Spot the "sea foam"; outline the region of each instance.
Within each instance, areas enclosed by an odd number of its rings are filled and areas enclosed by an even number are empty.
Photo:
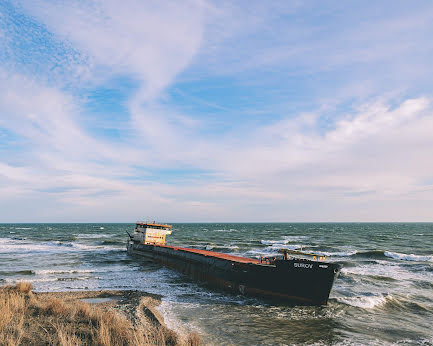
[[[360,308],[365,309],[371,309],[384,305],[387,301],[388,299],[392,299],[392,297],[388,295],[388,296],[379,295],[377,296],[369,296],[347,297],[338,297],[336,298],[338,302]]]
[[[433,262],[433,256],[424,256],[420,255],[408,254],[393,252],[385,251],[384,254],[387,257],[399,260],[414,261],[424,261]]]
[[[358,251],[356,250],[350,250],[350,251],[332,252],[315,252],[316,254],[324,256],[335,257],[349,257],[354,255],[358,253]]]

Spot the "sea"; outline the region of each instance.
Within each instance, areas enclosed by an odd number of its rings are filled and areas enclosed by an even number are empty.
[[[162,302],[159,308],[168,326],[181,332],[197,331],[205,345],[433,345],[433,223],[209,223],[173,224],[173,233],[167,240],[168,244],[209,250],[254,258],[277,255],[279,249],[283,248],[313,252],[327,256],[327,261],[340,263],[343,267],[334,284],[328,305],[315,307],[281,305],[230,293],[214,290],[175,271],[127,254],[126,249],[127,231],[133,233],[134,224],[105,224],[64,223],[60,224],[0,224],[0,285],[29,280],[37,291],[96,290],[108,289],[123,290],[140,290],[161,295]]]

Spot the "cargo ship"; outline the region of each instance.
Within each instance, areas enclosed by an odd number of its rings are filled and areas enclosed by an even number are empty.
[[[152,261],[177,270],[196,280],[202,281],[216,288],[230,291],[241,294],[294,305],[326,305],[335,279],[340,270],[340,264],[325,262],[326,257],[316,254],[284,249],[280,249],[281,255],[269,258],[249,258],[199,249],[178,247],[166,245],[166,236],[172,234],[172,226],[153,222],[137,222],[134,233],[129,235],[127,250],[129,254],[141,256]]]

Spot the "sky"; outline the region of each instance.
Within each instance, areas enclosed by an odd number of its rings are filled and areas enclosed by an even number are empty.
[[[433,2],[429,1],[355,1],[252,1],[30,0],[0,0],[0,222],[133,222],[144,219],[171,222],[432,222],[433,216]]]

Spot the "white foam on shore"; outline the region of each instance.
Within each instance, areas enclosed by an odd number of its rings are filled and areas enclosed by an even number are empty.
[[[364,309],[372,309],[376,307],[380,307],[386,303],[388,299],[392,299],[392,297],[390,296],[385,296],[380,295],[376,296],[369,296],[347,297],[337,297],[336,300],[341,303]]]
[[[387,257],[399,260],[412,261],[421,261],[425,262],[425,261],[429,262],[433,262],[433,256],[424,256],[420,255],[408,254],[393,252],[385,251],[384,254]]]
[[[186,335],[191,331],[195,331],[202,335],[205,333],[195,324],[191,322],[187,322],[187,323],[179,318],[176,310],[180,308],[186,309],[185,308],[193,310],[198,308],[200,304],[188,303],[182,303],[170,301],[163,299],[157,309],[162,315],[165,323],[169,329],[174,330],[181,334]]]
[[[37,282],[54,282],[58,281],[57,278],[49,277],[45,277],[43,278],[33,278],[30,280],[32,283]],[[7,284],[14,284],[17,282],[17,278],[8,278],[4,279]]]

